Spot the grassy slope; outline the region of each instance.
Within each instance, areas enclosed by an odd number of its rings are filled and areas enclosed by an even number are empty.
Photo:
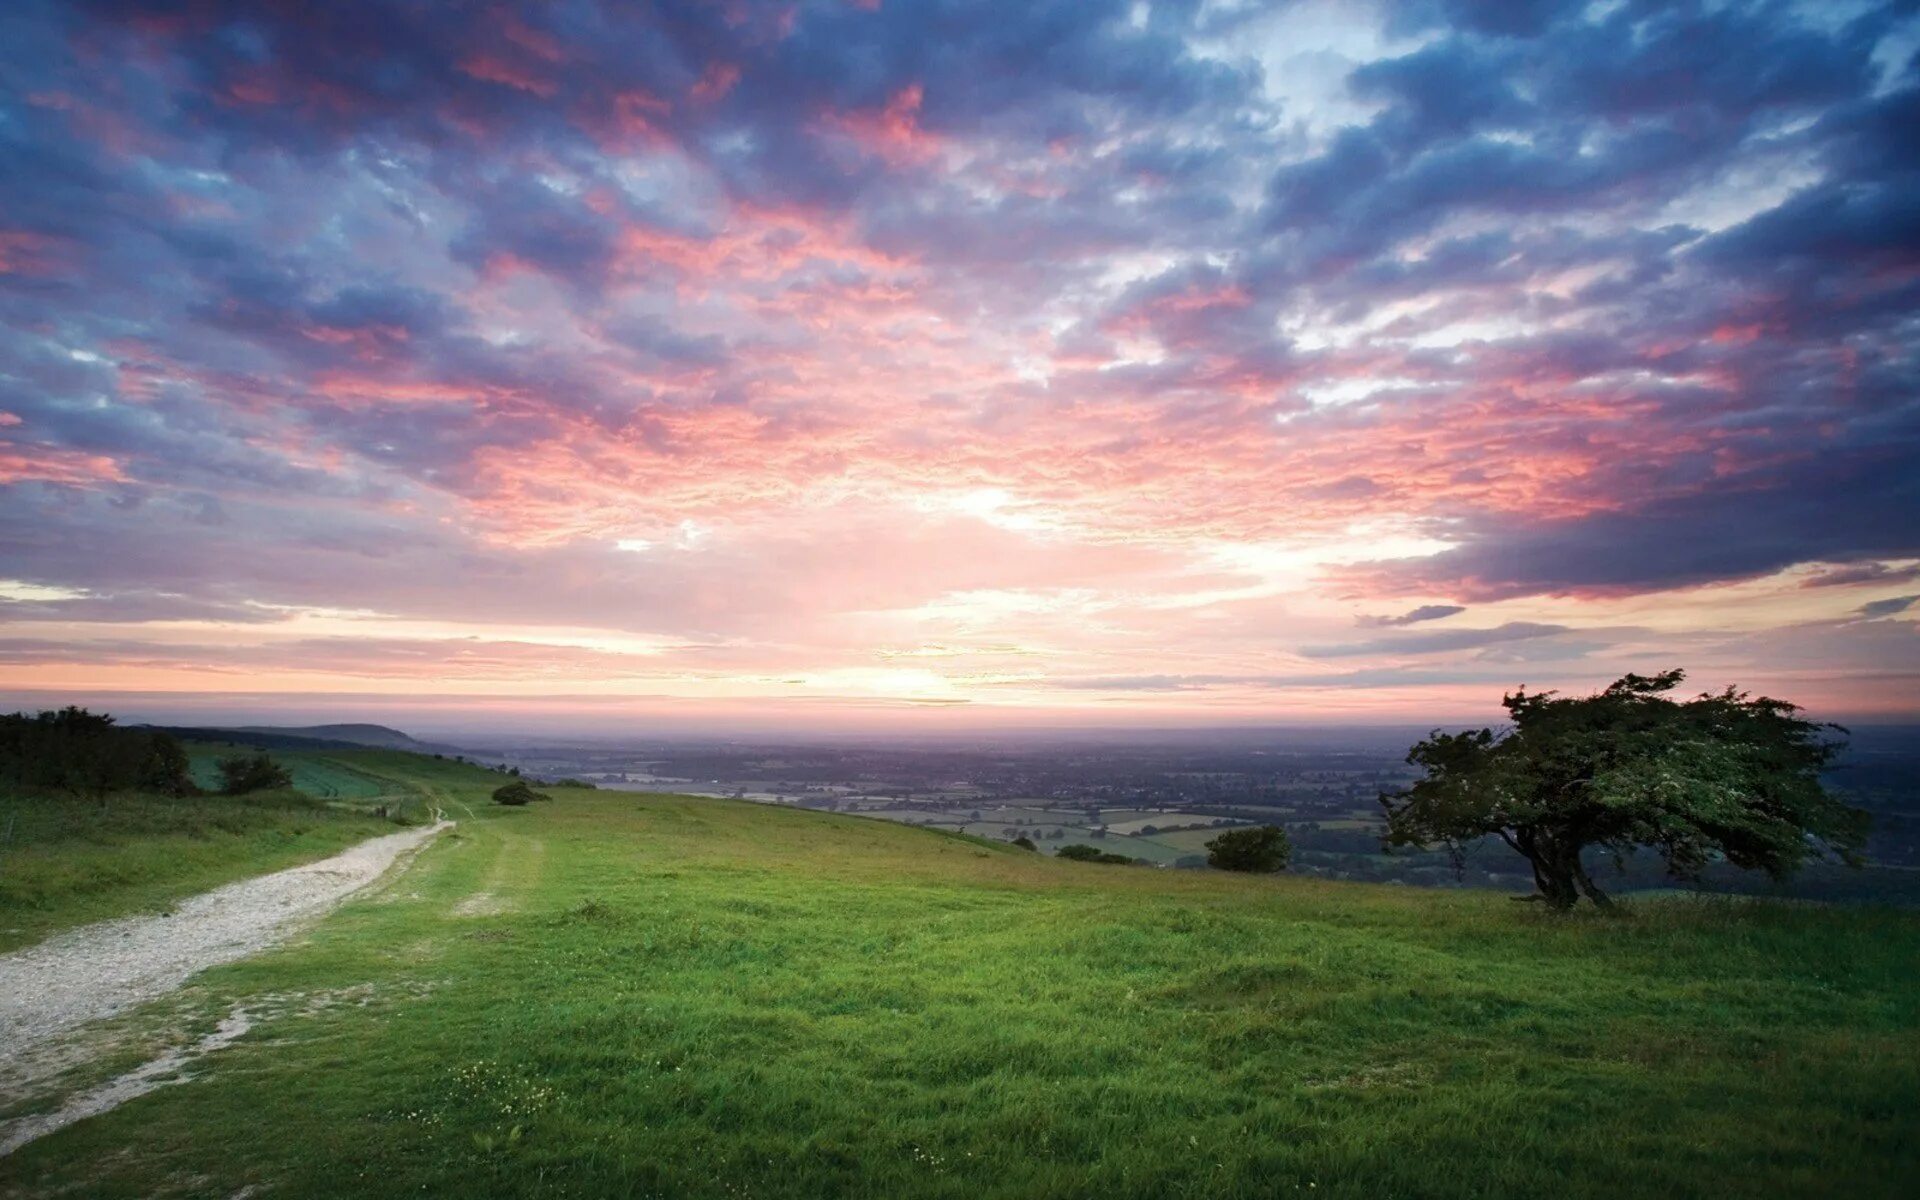
[[[204,1023],[237,1001],[267,1014],[249,1037],[196,1070],[199,1078],[33,1144],[0,1166],[6,1195],[227,1195],[255,1183],[272,1196],[1274,1196],[1669,1196],[1898,1194],[1920,1164],[1904,1141],[1920,1098],[1920,1017],[1911,983],[1920,964],[1920,918],[1882,912],[1688,901],[1646,903],[1629,919],[1556,918],[1494,896],[1070,864],[897,825],[713,800],[562,791],[554,805],[485,811],[442,838],[388,895],[348,905],[297,947],[205,975],[192,993]]]
[[[296,786],[308,794],[265,793],[238,799],[218,796],[177,799],[146,796],[117,796],[105,807],[82,801],[0,796],[0,829],[11,827],[11,837],[0,845],[0,952],[18,948],[74,925],[156,908],[234,880],[320,859],[393,827],[366,811],[375,801],[403,813],[422,816],[433,798],[456,786],[481,787],[499,779],[480,769],[393,751],[277,752],[273,756],[293,769]],[[231,746],[190,745],[196,767],[232,752]],[[353,781],[353,791],[323,786],[328,781]],[[358,802],[358,806],[315,802],[311,797]]]
[[[402,751],[364,749],[360,750],[271,750],[268,754],[292,773],[295,789],[317,798],[367,804],[390,801],[411,813],[411,802],[454,788],[478,788],[483,784],[496,787],[506,778],[486,769],[448,759],[438,759]],[[218,760],[237,754],[254,753],[250,748],[222,742],[190,742],[186,744],[194,780],[206,789],[219,787]]]

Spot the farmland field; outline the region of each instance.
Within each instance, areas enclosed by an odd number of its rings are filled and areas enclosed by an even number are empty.
[[[1015,806],[981,808],[981,821],[990,823],[1015,824],[1023,822],[1045,826],[1056,826],[1064,824],[1077,824],[1084,820],[1085,809],[1050,809]]]
[[[1189,853],[1155,839],[1135,837],[1110,837],[1089,843],[1104,851],[1142,859],[1158,864],[1169,864]]]
[[[1138,822],[1151,824],[1168,820],[1178,815],[1177,810],[1157,809],[1105,809],[1100,812],[1100,821],[1111,828],[1132,822]]]
[[[1206,853],[1206,843],[1218,837],[1225,831],[1225,827],[1218,828],[1187,830],[1178,830],[1155,835],[1153,840],[1185,853]]]
[[[294,789],[317,799],[364,807],[383,800],[396,815],[424,816],[442,787],[457,784],[469,785],[476,779],[492,779],[496,786],[505,778],[494,771],[448,759],[435,759],[403,751],[368,749],[336,750],[270,750],[270,757],[291,772]],[[210,790],[219,787],[218,760],[237,754],[253,753],[249,748],[225,742],[185,742],[195,782]]]
[[[405,787],[393,780],[381,778],[351,764],[346,757],[360,752],[347,751],[274,750],[269,755],[291,772],[296,789],[316,798],[354,800],[405,793]],[[215,791],[221,783],[217,765],[220,759],[252,752],[248,748],[231,744],[188,742],[187,746],[193,777],[201,787]]]

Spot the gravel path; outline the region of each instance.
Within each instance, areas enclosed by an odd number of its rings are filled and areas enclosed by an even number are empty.
[[[375,838],[321,861],[232,884],[181,902],[168,916],[148,915],[102,922],[76,929],[0,958],[0,1078],[0,1082],[17,1086],[44,1072],[35,1065],[57,1066],[62,1035],[173,991],[198,971],[261,951],[290,935],[303,922],[319,915],[384,874],[398,860],[418,850],[452,823],[441,820],[434,825]]]

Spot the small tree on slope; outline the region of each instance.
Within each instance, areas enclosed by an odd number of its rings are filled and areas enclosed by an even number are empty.
[[[1504,698],[1513,726],[1499,735],[1490,730],[1434,735],[1412,747],[1407,761],[1426,770],[1425,777],[1404,791],[1384,795],[1388,847],[1445,845],[1458,859],[1466,842],[1497,835],[1532,865],[1539,897],[1557,908],[1570,908],[1583,893],[1597,905],[1611,904],[1581,863],[1581,851],[1599,845],[1619,858],[1635,847],[1653,848],[1677,877],[1694,878],[1714,858],[1783,878],[1808,860],[1832,854],[1856,866],[1868,816],[1830,797],[1818,777],[1843,746],[1828,733],[1842,730],[1801,720],[1794,705],[1732,690],[1677,703],[1666,696],[1685,676],[1677,670],[1649,677],[1630,674],[1595,695],[1575,698],[1521,691]]]
[[[1291,842],[1284,830],[1277,826],[1267,825],[1258,827],[1229,830],[1206,843],[1208,865],[1218,869],[1254,873],[1271,873],[1283,870],[1289,863],[1292,851]]]
[[[219,760],[217,765],[222,778],[222,793],[230,795],[241,795],[257,791],[292,787],[291,773],[263,752],[251,756],[241,755]]]

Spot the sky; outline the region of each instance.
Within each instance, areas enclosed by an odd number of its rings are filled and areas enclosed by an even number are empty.
[[[441,3],[9,0],[0,13],[0,704],[77,700],[136,716],[580,723],[606,732],[705,721],[777,728],[1396,721],[1488,716],[1513,687],[1580,689],[1679,665],[1702,690],[1735,684],[1852,720],[1920,715],[1920,20],[1912,3],[1282,3],[1071,0]]]

